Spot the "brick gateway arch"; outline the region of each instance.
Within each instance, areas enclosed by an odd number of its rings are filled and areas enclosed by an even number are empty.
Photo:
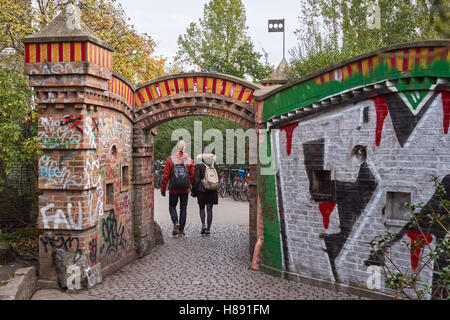
[[[36,93],[36,105],[40,112],[38,124],[38,140],[43,153],[39,160],[39,228],[45,231],[40,237],[39,260],[40,287],[65,287],[70,283],[91,287],[110,274],[137,258],[148,254],[155,243],[152,166],[153,162],[153,128],[163,122],[186,116],[205,115],[231,120],[247,128],[256,128],[254,91],[263,88],[241,79],[216,73],[187,73],[155,79],[136,88],[124,78],[112,71],[113,48],[96,37],[81,22],[79,8],[69,3],[64,10],[43,30],[23,40],[25,47],[25,70]],[[249,184],[250,202],[249,216],[251,253],[256,241],[256,166],[252,166]]]
[[[231,120],[249,128],[263,129],[270,134],[259,135],[258,148],[271,157],[266,164],[260,159],[258,176],[255,165],[251,168],[249,221],[250,239],[249,248],[254,257],[253,265],[271,274],[343,290],[367,294],[367,290],[360,289],[366,282],[369,268],[383,263],[372,257],[366,243],[374,236],[395,229],[396,239],[386,245],[404,258],[399,263],[404,267],[417,268],[416,255],[394,245],[401,240],[410,241],[420,236],[416,230],[410,229],[399,213],[387,208],[388,203],[403,202],[406,196],[414,202],[434,203],[435,188],[428,183],[431,175],[437,176],[447,190],[446,199],[450,198],[449,173],[450,127],[449,83],[450,65],[449,40],[416,42],[384,48],[352,58],[280,87],[263,88],[236,78],[214,73],[187,73],[153,80],[136,88],[111,70],[113,49],[90,33],[81,23],[77,8],[70,4],[45,30],[25,39],[25,70],[37,95],[36,104],[40,111],[38,137],[43,154],[39,160],[39,227],[45,231],[40,238],[40,286],[65,286],[77,276],[89,287],[131,261],[148,253],[155,244],[155,225],[153,219],[153,182],[151,172],[153,157],[153,128],[164,121],[190,115],[209,115]],[[373,293],[393,294],[388,288],[368,289]],[[428,236],[436,241],[443,235],[433,230]],[[432,271],[425,275],[430,283],[435,280]]]

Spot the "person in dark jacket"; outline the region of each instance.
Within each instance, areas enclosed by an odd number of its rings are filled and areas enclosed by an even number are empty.
[[[210,235],[210,231],[212,223],[213,215],[213,205],[218,205],[218,194],[217,190],[206,190],[201,180],[205,178],[206,166],[211,166],[212,164],[218,173],[218,167],[216,163],[215,164],[216,157],[214,154],[205,152],[197,156],[197,160],[199,163],[195,165],[194,178],[192,189],[192,196],[197,197],[199,206],[199,211],[202,224],[201,234],[206,235]]]
[[[185,237],[184,228],[186,223],[188,199],[190,190],[189,187],[184,189],[178,189],[172,188],[171,182],[174,172],[174,164],[185,165],[189,179],[190,184],[192,185],[194,176],[194,164],[192,160],[185,151],[185,142],[181,140],[175,145],[176,152],[171,156],[166,159],[161,185],[161,193],[164,198],[166,195],[166,186],[169,190],[169,211],[174,227],[172,232],[173,236]],[[180,202],[180,215],[178,219],[177,208],[178,199]]]

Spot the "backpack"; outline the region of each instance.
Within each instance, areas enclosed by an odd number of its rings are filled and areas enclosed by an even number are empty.
[[[190,157],[186,159],[183,164],[179,164],[172,156],[170,158],[174,166],[172,175],[170,181],[170,185],[169,189],[186,189],[190,188],[190,179],[187,171],[186,164],[190,161]]]
[[[214,167],[214,162],[209,166],[203,162],[206,168],[205,169],[205,175],[203,179],[202,178],[202,183],[206,190],[217,190],[219,183],[218,173]]]

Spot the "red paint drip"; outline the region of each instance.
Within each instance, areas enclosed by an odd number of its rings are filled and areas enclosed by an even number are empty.
[[[376,139],[375,143],[377,147],[380,145],[383,128],[385,118],[386,118],[389,112],[385,98],[381,96],[379,96],[372,99],[375,105],[377,118],[376,133]]]
[[[299,125],[299,122],[295,122],[290,124],[289,124],[280,128],[280,130],[284,131],[286,132],[287,142],[286,146],[287,154],[289,157],[291,153],[292,143],[293,132],[295,128]]]
[[[319,209],[322,215],[324,228],[327,229],[328,229],[329,225],[329,218],[336,205],[336,202],[321,202],[319,205]]]
[[[442,90],[442,96],[443,116],[443,122],[444,134],[448,134],[450,122],[450,91],[448,90]]]
[[[420,257],[421,250],[428,242],[428,244],[432,242],[433,238],[431,234],[427,234],[423,234],[415,232],[410,232],[406,234],[411,240],[411,249],[410,247],[411,253],[410,255],[411,259],[411,265],[414,272],[417,268]],[[424,236],[424,235],[426,236],[426,240]]]

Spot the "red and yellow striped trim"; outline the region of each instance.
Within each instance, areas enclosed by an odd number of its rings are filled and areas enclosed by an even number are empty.
[[[165,80],[153,83],[137,90],[135,96],[136,106],[139,106],[153,100],[178,94],[193,93],[208,93],[226,96],[238,100],[247,104],[253,104],[254,102],[253,96],[254,90],[246,87],[234,82],[212,77],[195,77],[183,77]]]
[[[112,53],[111,51],[101,47],[92,43],[88,43],[88,61],[96,64],[103,67],[112,68]]]
[[[134,106],[134,90],[125,82],[118,78],[114,77],[113,76],[113,80],[108,81],[108,91],[122,97],[125,100],[132,106]]]
[[[83,62],[87,61],[87,42],[63,42],[61,43],[25,44],[25,62],[28,63],[59,62]]]
[[[362,75],[364,77],[373,73],[376,68],[381,64],[386,65],[389,70],[395,69],[401,72],[413,70],[415,68],[419,66],[426,67],[439,60],[450,60],[448,48],[444,47],[425,47],[421,48],[407,49],[394,51],[378,56],[372,57],[358,61],[319,76],[314,79],[315,84],[324,84],[333,81],[343,82],[349,78],[356,74]]]
[[[112,68],[112,52],[106,49],[89,42],[61,42],[59,43],[25,44],[25,63],[38,63],[51,62],[55,63],[60,62],[91,62],[105,67]]]

